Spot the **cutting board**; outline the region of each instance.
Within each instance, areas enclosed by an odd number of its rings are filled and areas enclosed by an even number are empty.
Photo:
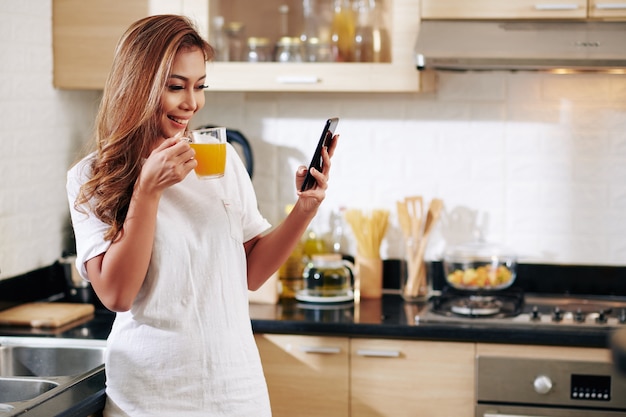
[[[95,310],[94,305],[90,304],[47,302],[34,302],[20,305],[0,312],[0,324],[4,325],[25,326],[36,327],[34,328],[45,327],[54,328],[62,326],[73,321],[93,314]]]

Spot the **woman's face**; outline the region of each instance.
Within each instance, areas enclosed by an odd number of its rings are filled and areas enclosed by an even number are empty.
[[[161,98],[161,117],[160,124],[162,134],[164,138],[172,137],[185,130],[192,116],[205,105],[204,88],[205,90],[206,67],[203,52],[197,47],[189,49],[182,49],[177,52],[173,62],[171,74],[167,81],[166,87]]]

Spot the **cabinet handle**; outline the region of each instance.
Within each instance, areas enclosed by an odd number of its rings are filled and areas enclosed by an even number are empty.
[[[555,4],[545,3],[535,4],[535,10],[544,11],[567,10],[575,10],[579,8],[579,5],[575,4]]]
[[[626,3],[596,3],[595,6],[596,9],[609,10],[617,10],[626,9]]]
[[[484,416],[482,417],[543,417],[541,416],[531,416],[524,414],[525,415],[519,414],[506,414],[490,413],[486,413],[482,415]]]
[[[316,76],[277,76],[276,81],[280,84],[315,84],[321,82],[320,78]]]
[[[339,347],[309,346],[300,346],[300,351],[307,353],[316,354],[337,354],[341,352],[341,350]]]
[[[371,357],[383,357],[387,358],[400,357],[400,351],[382,350],[359,349],[355,352],[358,356]]]

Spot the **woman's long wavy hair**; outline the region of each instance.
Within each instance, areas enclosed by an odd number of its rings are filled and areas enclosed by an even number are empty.
[[[142,158],[146,158],[162,136],[159,126],[161,114],[161,97],[166,87],[175,56],[178,50],[197,47],[204,53],[205,61],[213,59],[214,50],[199,34],[189,19],[176,15],[158,15],[144,18],[132,24],[119,41],[110,73],[106,82],[96,121],[95,135],[96,155],[92,163],[92,176],[81,188],[74,206],[78,207],[89,203],[94,214],[111,227],[105,235],[105,240],[114,240],[121,235],[134,187],[141,170]]]

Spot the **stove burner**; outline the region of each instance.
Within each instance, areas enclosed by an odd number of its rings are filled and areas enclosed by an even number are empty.
[[[432,311],[437,314],[451,317],[458,316],[470,318],[477,318],[481,317],[490,318],[497,318],[514,317],[518,315],[522,312],[524,302],[523,291],[514,288],[510,288],[506,291],[501,291],[496,294],[469,293],[455,290],[450,288],[444,288],[441,295],[433,298],[433,306]]]
[[[454,300],[450,303],[450,310],[454,313],[465,316],[489,316],[497,314],[501,311],[503,304],[501,300],[491,296],[475,296],[473,295],[466,298],[462,298]]]

